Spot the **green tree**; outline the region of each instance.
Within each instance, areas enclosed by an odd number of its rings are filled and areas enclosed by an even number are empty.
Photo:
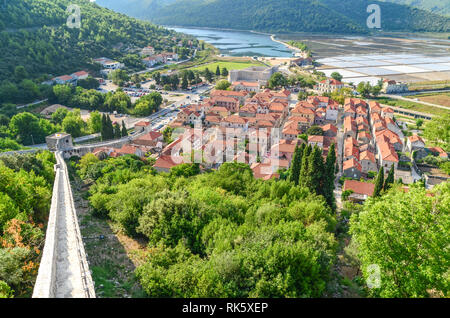
[[[375,182],[375,186],[373,194],[373,197],[377,197],[381,195],[381,191],[383,190],[384,182],[384,168],[381,166],[378,172]]]
[[[185,72],[182,78],[182,82],[181,87],[184,91],[185,90],[187,89],[189,84],[188,81],[187,75]]]
[[[314,191],[318,195],[323,193],[322,185],[322,181],[324,177],[324,164],[322,156],[322,152],[321,148],[315,145],[308,159],[308,169],[307,176],[305,184],[308,188]]]
[[[212,82],[212,74],[207,67],[204,72],[204,74],[206,81],[211,82]]]
[[[228,72],[227,68],[223,67],[221,71],[221,75],[224,76],[228,76],[229,72]]]
[[[430,121],[425,124],[424,131],[424,137],[430,142],[441,147],[446,151],[450,151],[450,113],[448,113],[443,116],[434,116]]]
[[[284,87],[287,85],[287,81],[285,77],[282,73],[278,72],[275,72],[270,78],[268,82],[268,87],[272,89],[274,89],[280,87]]]
[[[421,187],[412,186],[407,193],[398,189],[391,189],[381,200],[374,198],[367,201],[362,212],[352,214],[350,222],[350,231],[358,249],[358,254],[364,278],[374,282],[374,273],[371,269],[374,265],[379,267],[379,288],[368,288],[369,295],[375,297],[430,297],[432,292],[435,296],[448,297],[449,287],[448,269],[450,265],[449,259],[444,252],[448,246],[448,229],[450,225],[449,213],[450,183],[446,182],[436,186],[433,190],[434,197],[427,196],[427,190]]]
[[[305,148],[305,144],[303,142],[300,147],[296,145],[291,164],[291,169],[289,177],[291,182],[295,182],[293,183],[298,186],[300,174],[302,161],[302,155]]]
[[[323,130],[320,126],[314,125],[310,127],[309,127],[306,132],[307,135],[315,135],[322,136],[324,134]]]
[[[219,66],[218,64],[216,70],[215,75],[218,77],[221,75]]]
[[[220,90],[227,90],[231,85],[231,83],[226,80],[221,80],[216,84],[215,89]]]
[[[394,182],[394,165],[392,165],[390,169],[387,177],[384,183],[384,191],[385,191],[389,190]]]
[[[331,74],[331,78],[332,78],[338,81],[342,81],[343,76],[339,73],[338,72],[334,72]]]
[[[113,126],[114,134],[114,138],[116,139],[120,139],[121,137],[121,129],[120,125],[116,122]]]
[[[94,111],[90,113],[90,116],[88,124],[90,132],[93,133],[97,133],[101,132],[102,124],[102,118],[99,112],[98,111]]]
[[[299,183],[301,186],[305,186],[307,185],[308,171],[309,157],[312,151],[312,149],[311,145],[309,145],[305,147],[305,148],[302,155],[302,161],[300,173]]]
[[[130,79],[126,71],[122,69],[116,69],[110,73],[110,77],[113,83],[119,86],[123,86],[125,82],[126,82]]]
[[[128,136],[128,132],[126,128],[126,126],[123,120],[122,119],[122,123],[121,136],[123,137]]]

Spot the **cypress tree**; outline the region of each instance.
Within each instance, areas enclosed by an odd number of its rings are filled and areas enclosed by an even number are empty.
[[[106,140],[106,133],[107,135],[106,130],[106,118],[105,114],[102,114],[102,120],[101,131],[101,135],[102,141]]]
[[[120,139],[121,137],[121,129],[118,123],[115,123],[113,127],[114,133],[114,138],[116,139]]]
[[[225,68],[222,68],[221,73],[222,76],[228,76],[229,73],[228,72],[227,68],[223,67]]]
[[[185,90],[186,89],[188,88],[188,80],[187,75],[185,72],[182,78],[182,81],[181,88]]]
[[[292,160],[290,178],[291,183],[292,181],[296,185],[298,185],[301,168],[302,160],[302,154],[304,150],[305,146],[303,143],[300,148],[298,145],[296,145],[294,153]]]
[[[373,192],[373,197],[379,197],[383,188],[384,182],[384,168],[381,166],[378,173],[375,183],[374,194]]]
[[[384,190],[386,191],[392,186],[390,185],[394,183],[394,165],[392,165],[390,169],[387,177],[384,184]]]
[[[124,121],[122,119],[122,125],[121,136],[123,137],[128,136],[128,132],[125,125]]]
[[[308,172],[306,182],[308,188],[309,188],[317,194],[322,194],[322,182],[324,174],[324,164],[322,156],[322,149],[315,145],[314,148],[308,158]]]
[[[216,69],[215,75],[218,76],[220,76],[221,73],[220,72],[219,64]]]
[[[310,153],[311,153],[312,149],[313,148],[309,145],[305,147],[302,156],[302,161],[300,173],[299,184],[302,186],[306,186],[306,183],[308,175],[308,165],[309,161],[308,161]]]
[[[109,116],[106,116],[106,125],[107,139],[113,139],[114,137],[114,129],[112,123],[112,122]]]

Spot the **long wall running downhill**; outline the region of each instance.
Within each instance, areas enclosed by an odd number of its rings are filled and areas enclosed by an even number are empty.
[[[49,219],[47,227],[46,238],[45,244],[37,278],[33,292],[33,298],[95,298],[95,293],[94,286],[87,261],[78,222],[66,164],[65,163],[61,152],[55,152],[57,164],[55,166],[55,179]]]

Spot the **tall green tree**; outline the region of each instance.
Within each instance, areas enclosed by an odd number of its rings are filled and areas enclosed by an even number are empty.
[[[394,182],[394,165],[392,165],[390,169],[387,177],[384,183],[384,191],[385,191],[389,190]]]
[[[302,154],[304,150],[305,146],[304,142],[300,147],[296,145],[294,153],[291,164],[290,175],[289,177],[291,182],[295,182],[293,183],[298,186],[300,174],[302,161]]]
[[[221,75],[224,76],[228,76],[229,72],[228,72],[227,68],[223,67],[221,71]]]
[[[216,76],[220,76],[221,74],[220,69],[218,64],[216,70],[215,74]]]
[[[383,190],[384,184],[384,170],[383,166],[381,166],[377,175],[377,177],[375,181],[375,189],[374,187],[373,197],[377,197],[381,195],[381,191]]]
[[[124,121],[122,119],[122,125],[121,136],[123,137],[128,136],[128,132],[125,125]]]
[[[299,184],[302,186],[306,186],[307,184],[308,173],[309,155],[311,154],[312,150],[312,149],[311,145],[309,145],[305,147],[302,155],[302,161],[300,173]]]
[[[308,166],[308,170],[306,182],[306,186],[319,195],[323,193],[322,186],[322,182],[324,175],[324,164],[322,154],[322,149],[316,145],[315,145],[308,159],[309,161]]]

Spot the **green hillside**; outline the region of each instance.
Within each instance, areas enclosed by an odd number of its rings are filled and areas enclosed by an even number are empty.
[[[380,0],[382,1],[391,2],[393,3],[407,5],[421,9],[427,10],[437,14],[450,16],[450,1],[440,0]]]
[[[450,28],[450,19],[445,17],[412,7],[394,3],[366,0],[219,0],[161,0],[98,0],[99,4],[120,12],[147,19],[159,24],[200,27],[210,27],[240,29],[247,29],[272,32],[317,32],[340,33],[366,33],[370,31],[365,24],[369,15],[366,11],[368,4],[379,4],[382,12],[382,30],[387,31],[430,32],[448,32]],[[139,12],[135,11],[139,8]]]
[[[87,0],[17,0],[13,2],[7,2],[7,6],[0,11],[0,49],[2,53],[0,57],[0,80],[11,79],[16,66],[23,65],[30,78],[37,78],[46,74],[60,75],[83,69],[96,69],[91,63],[92,58],[103,56],[119,59],[128,54],[127,49],[131,47],[140,47],[151,45],[158,50],[172,50],[182,35],[177,35],[178,39],[174,38],[176,33],[150,23],[137,20],[101,7]],[[78,4],[81,9],[81,28],[70,28],[65,24],[69,15],[66,11],[69,4]]]

